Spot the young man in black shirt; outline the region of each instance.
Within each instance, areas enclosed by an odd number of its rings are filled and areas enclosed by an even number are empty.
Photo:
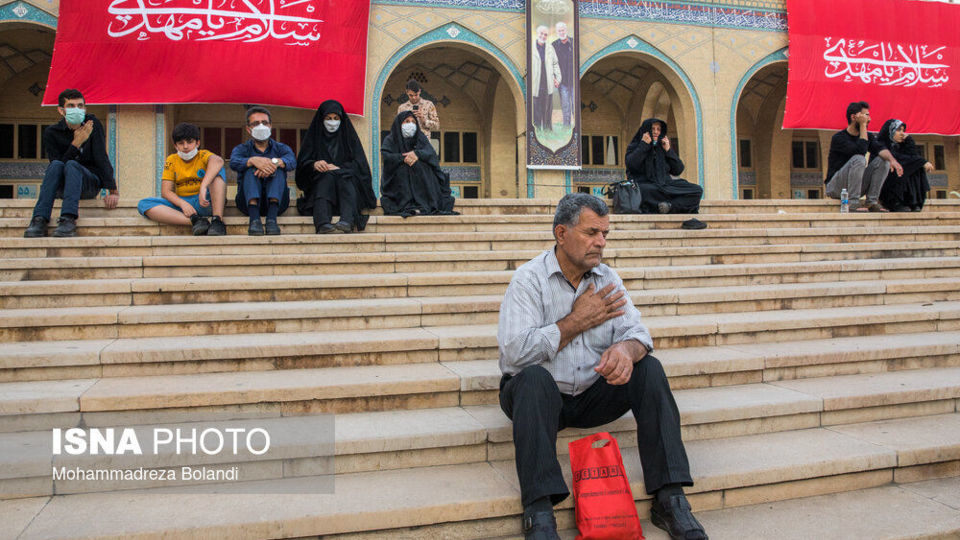
[[[108,210],[117,207],[119,196],[113,168],[107,156],[105,131],[100,121],[90,114],[86,114],[84,96],[76,89],[67,89],[60,93],[58,100],[58,111],[63,118],[58,123],[44,129],[43,139],[49,164],[42,182],[31,222],[23,236],[30,238],[46,236],[54,199],[62,198],[63,202],[57,228],[52,235],[56,237],[72,237],[77,235],[78,200],[95,198],[102,188],[110,192],[104,199],[104,205]]]
[[[828,171],[825,179],[826,195],[832,198],[840,199],[842,190],[846,187],[852,209],[864,212],[868,211],[881,212],[889,211],[879,204],[878,199],[883,183],[889,171],[893,169],[900,177],[903,173],[903,169],[889,151],[866,129],[870,120],[869,105],[863,101],[850,103],[846,110],[847,128],[838,132],[832,137],[828,160]],[[865,203],[860,203],[861,195],[866,197]],[[871,157],[869,164],[866,158],[868,150]]]

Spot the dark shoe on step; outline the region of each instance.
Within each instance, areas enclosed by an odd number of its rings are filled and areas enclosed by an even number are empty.
[[[658,205],[658,209],[659,213],[664,214],[669,214],[672,208],[672,207],[671,203],[667,202],[660,202]]]
[[[682,229],[691,230],[698,230],[707,228],[707,224],[695,218],[691,218],[691,219],[684,221],[681,226]]]
[[[77,235],[76,219],[69,216],[61,216],[58,220],[58,225],[53,234],[54,237],[76,237]]]
[[[201,236],[207,234],[210,226],[209,220],[205,217],[195,214],[190,218],[192,225],[192,234],[195,236]]]
[[[260,236],[264,235],[264,229],[263,225],[259,219],[255,219],[257,220],[250,221],[248,229],[248,236]]]
[[[353,225],[349,223],[342,221],[338,221],[334,226],[335,229],[341,232],[346,233],[350,233],[353,229]]]
[[[336,231],[336,229],[331,223],[326,223],[316,228],[316,234],[327,234],[332,233]]]
[[[30,224],[24,233],[24,238],[33,238],[46,237],[48,233],[47,229],[49,220],[41,216],[34,216],[31,221]]]
[[[543,511],[541,512],[525,513],[522,520],[522,529],[525,540],[560,540],[557,530],[556,520],[552,511]]]
[[[225,225],[220,217],[214,216],[210,222],[209,228],[206,234],[209,236],[226,236],[226,230]]]
[[[703,527],[692,514],[691,508],[685,496],[680,494],[667,497],[666,503],[662,504],[655,496],[651,509],[651,522],[657,527],[667,532],[672,540],[704,540],[708,539]]]
[[[265,235],[281,235],[281,229],[278,225],[277,221],[268,219],[265,224]]]

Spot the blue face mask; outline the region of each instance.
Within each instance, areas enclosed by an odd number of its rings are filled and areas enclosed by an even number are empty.
[[[73,125],[78,125],[82,124],[85,118],[86,113],[85,109],[81,108],[66,108],[65,111],[65,118],[67,123]]]

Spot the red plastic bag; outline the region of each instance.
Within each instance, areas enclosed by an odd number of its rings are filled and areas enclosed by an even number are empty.
[[[568,443],[572,471],[576,520],[579,533],[575,540],[635,540],[644,538],[629,483],[626,475],[617,441],[608,433],[603,432]]]

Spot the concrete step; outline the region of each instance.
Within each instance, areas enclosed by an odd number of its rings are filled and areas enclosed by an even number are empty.
[[[274,256],[259,268],[242,264],[247,257],[216,257],[218,265],[205,267],[209,258],[107,258],[96,260],[76,258],[60,259],[23,259],[0,262],[0,272],[11,279],[0,283],[0,309],[21,309],[49,306],[120,305],[367,298],[414,296],[502,295],[513,274],[511,270],[460,271],[392,272],[375,273],[361,272],[325,273],[341,269],[330,260],[319,268],[296,256]],[[960,274],[960,257],[904,257],[899,258],[796,262],[643,266],[617,265],[618,258],[608,259],[630,290],[684,289],[705,287],[840,282],[870,280],[943,279]],[[377,263],[372,261],[365,264],[357,263],[358,269],[374,270]],[[131,275],[105,278],[96,277],[99,273]],[[280,264],[283,274],[271,276]],[[169,274],[165,276],[148,277],[143,274]],[[242,276],[231,275],[237,272],[250,273]],[[62,274],[70,279],[55,279]],[[292,259],[287,266],[282,259]],[[432,266],[443,266],[437,260]]]
[[[176,375],[128,376],[49,381],[7,382],[0,385],[0,432],[56,427],[64,416],[72,426],[77,413],[86,414],[115,411],[154,411],[164,409],[176,418],[167,421],[187,421],[205,413],[241,414],[249,406],[258,411],[286,414],[428,408],[495,402],[495,385],[489,365],[427,362],[407,364],[225,372]],[[776,370],[765,378],[767,357],[758,357],[759,350],[711,350],[713,356],[692,356],[700,351],[694,350],[665,355],[668,375],[681,376],[694,372],[701,380],[687,379],[684,392],[718,395],[730,391],[727,386],[705,387],[709,384],[737,385],[745,383],[779,387],[813,397],[824,404],[822,425],[871,419],[922,414],[955,410],[960,393],[960,369],[957,365],[956,340],[933,338],[934,343],[910,354],[918,356],[893,357],[895,349],[888,342],[840,363],[873,362],[860,375],[827,375],[801,379],[776,378],[776,373],[798,376],[781,366],[818,360],[814,354],[769,360]],[[902,362],[890,372],[881,371],[884,359]],[[861,343],[853,341],[818,345],[837,345],[854,351]],[[727,397],[716,403],[736,402],[736,398]],[[715,378],[701,377],[707,368]],[[765,403],[769,396],[763,395],[755,401]],[[822,367],[829,361],[821,357]]]
[[[814,200],[781,199],[777,200],[705,200],[701,202],[701,214],[757,214],[776,215],[781,212],[788,213],[817,213],[836,214],[839,210],[838,202],[833,200]],[[557,199],[499,199],[457,199],[455,209],[465,216],[492,215],[502,215],[553,214]],[[104,210],[101,200],[80,200],[80,212],[83,217],[139,217],[136,208],[138,200],[122,198],[115,210]],[[30,220],[36,199],[0,199],[0,218],[21,218]],[[960,212],[960,201],[931,199],[926,202],[924,211],[919,215],[942,212]],[[226,216],[240,216],[233,199],[227,198]],[[59,216],[60,200],[54,202],[54,216]],[[373,216],[382,216],[382,209],[378,208],[369,213]],[[297,215],[295,209],[286,211],[286,215]],[[883,214],[866,214],[867,218]]]
[[[357,538],[409,537],[482,538],[519,534],[519,494],[512,460],[345,474],[336,476],[336,494],[316,494],[322,488],[315,478],[292,478],[219,486],[215,495],[208,488],[101,493],[34,498],[0,503],[4,526],[19,538],[53,538],[68,530],[71,536],[89,538],[167,536],[189,532],[190,536],[251,538],[357,534]],[[939,447],[957,448],[956,414],[929,418],[920,423],[899,421],[850,426],[848,430],[823,428],[713,440],[692,441],[686,445],[696,486],[687,490],[694,510],[701,514],[714,510],[729,511],[763,502],[769,514],[770,502],[881,487],[889,492],[891,482],[910,477],[930,477],[951,460],[929,461]],[[915,497],[898,501],[923,519],[905,519],[894,531],[919,525],[924,532],[957,529],[956,479],[917,486],[915,493],[938,499],[938,504]],[[636,452],[623,451],[624,466],[642,518],[649,516],[649,497],[645,493]],[[739,521],[742,537],[764,537],[763,532],[779,525],[775,522]],[[865,513],[864,505],[877,504],[876,511],[888,515],[900,506],[884,507],[874,498],[861,496],[854,508]],[[572,524],[570,498],[559,505],[560,526],[570,528]],[[120,504],[125,509],[108,520],[88,517]],[[569,466],[560,459],[569,483]],[[815,518],[809,527],[825,526]]]
[[[502,295],[513,275],[512,271],[462,272],[443,272],[329,275],[295,275],[88,279],[0,281],[0,309],[21,309],[64,307],[327,300],[478,295]],[[848,295],[860,294],[853,289],[864,279],[879,287],[879,292],[906,294],[911,284],[915,293],[949,291],[960,272],[960,257],[870,260],[651,267],[620,267],[618,272],[628,289],[634,292],[634,302],[648,314],[654,306],[672,303],[699,303],[698,299],[686,301],[684,295],[714,294],[718,301],[731,301],[729,311],[743,310],[736,302],[753,298],[772,299],[787,291],[800,292],[805,286],[830,291],[829,283],[843,282]],[[185,273],[196,269],[182,265],[179,269]],[[929,300],[943,300],[947,297],[934,295]],[[766,286],[766,294],[753,286]]]
[[[15,381],[240,371],[440,362],[488,361],[498,356],[495,325],[478,325],[341,331],[237,334],[97,339],[81,332],[82,340],[13,341],[0,347],[0,381]],[[909,347],[933,356],[929,361],[950,361],[938,357],[954,355],[949,340],[941,350],[942,338],[960,343],[955,333],[960,328],[956,302],[917,304],[737,313],[645,318],[661,356],[684,355],[674,349],[696,348],[694,355],[704,361],[674,375],[684,377],[685,387],[760,381],[759,369],[777,370],[766,377],[790,378],[873,369],[897,369],[896,358],[913,358]],[[757,364],[755,356],[778,358],[786,355],[794,360]],[[832,347],[839,347],[851,356],[831,357]],[[822,364],[844,364],[842,370],[837,367],[821,368]],[[868,368],[864,362],[881,362]],[[708,367],[716,360],[721,367]],[[782,350],[781,344],[795,347]]]
[[[496,405],[320,415],[288,416],[250,413],[240,419],[227,419],[227,415],[215,413],[190,417],[165,412],[85,413],[79,423],[59,427],[112,428],[125,427],[134,430],[146,453],[138,456],[59,455],[52,458],[50,430],[0,434],[0,498],[9,498],[178,485],[167,481],[87,482],[51,478],[50,467],[94,468],[107,466],[154,469],[185,466],[238,467],[245,480],[317,475],[327,471],[338,474],[390,469],[513,460],[511,423]],[[811,429],[836,425],[828,415],[831,404],[818,396],[765,384],[697,390],[680,390],[675,393],[680,410],[684,441],[690,442]],[[928,400],[924,392],[948,392],[947,383],[934,388],[935,376],[954,381],[951,392],[960,396],[960,379],[955,370],[941,370],[937,373],[898,374],[902,386],[915,392],[914,405],[928,404],[922,411],[915,407],[907,420],[882,422],[883,430],[872,424],[841,425],[830,429],[883,445],[902,445],[913,453],[897,460],[900,467],[960,461],[960,419],[954,400]],[[163,445],[155,455],[152,442],[154,428],[188,432],[215,428],[221,431],[262,429],[269,433],[271,452],[257,456],[245,451],[194,455],[190,452],[176,453],[177,444]],[[566,455],[568,443],[597,431],[608,431],[621,441],[621,448],[636,448],[635,424],[629,411],[623,418],[591,430],[571,429],[561,432],[557,445],[558,455]],[[850,391],[847,399],[882,399],[883,389]],[[949,401],[950,407],[932,407],[941,401]],[[136,424],[153,416],[155,424]],[[903,438],[903,431],[911,434],[909,445]],[[893,380],[891,373],[879,377]],[[873,421],[887,417],[874,415]]]
[[[123,256],[80,255],[78,251],[66,257],[9,258],[0,260],[0,277],[3,281],[191,277],[364,274],[510,271],[539,254],[539,250],[523,251],[409,253],[371,253],[316,255],[296,254],[251,255]],[[605,262],[616,269],[667,266],[694,266],[736,264],[770,264],[878,259],[885,260],[904,258],[952,258],[960,255],[960,244],[953,242],[922,242],[906,248],[899,244],[769,246],[760,251],[754,246],[707,248],[622,249],[605,251]]]
[[[951,539],[960,536],[960,502],[956,495],[960,490],[960,478],[952,477],[913,483],[895,484],[841,493],[801,498],[697,513],[697,517],[711,538],[776,538],[786,540],[806,540],[810,538],[883,538],[893,540],[913,540],[919,538]],[[646,520],[640,520],[646,540],[668,540],[669,536]],[[577,529],[566,529],[558,532],[562,540],[574,540],[578,533]],[[501,536],[497,540],[522,540],[522,535]]]
[[[760,226],[776,228],[827,228],[833,230],[845,228],[896,226],[957,226],[960,222],[960,212],[924,212],[926,213],[851,214],[846,216],[837,213],[749,214],[699,214],[698,219],[707,223],[711,229],[748,229]],[[396,216],[372,216],[365,230],[366,233],[413,233],[440,230],[447,232],[487,232],[548,231],[552,228],[553,216],[546,214],[534,215],[491,215],[425,216],[404,219]],[[125,215],[82,216],[78,221],[78,232],[83,236],[101,237],[118,236],[190,236],[190,227],[158,224],[140,216],[125,211]],[[611,219],[612,229],[622,230],[679,229],[683,221],[691,217],[680,215],[614,215]],[[288,212],[277,219],[284,234],[314,234],[313,219]],[[21,237],[30,219],[20,217],[0,218],[0,237]],[[244,215],[224,217],[228,235],[246,235],[249,222]]]
[[[464,328],[469,334],[480,325],[496,325],[501,299],[499,295],[478,296],[424,297],[272,302],[260,302],[80,307],[0,310],[0,339],[9,342],[263,333],[321,332],[325,331],[425,327]],[[778,285],[731,291],[709,287],[705,292],[689,289],[682,292],[652,291],[637,294],[632,300],[654,305],[645,321],[657,337],[663,338],[660,347],[689,346],[722,338],[725,342],[742,342],[751,338],[746,335],[768,331],[756,340],[823,338],[808,333],[818,328],[859,327],[859,332],[878,333],[863,327],[873,324],[893,324],[882,333],[897,333],[896,323],[929,321],[946,329],[960,317],[960,302],[940,301],[930,305],[905,304],[918,298],[928,301],[936,294],[946,299],[958,296],[955,284],[942,281],[891,283],[889,287],[903,293],[902,299],[893,294],[888,299],[886,283],[851,282],[840,285]],[[825,323],[817,322],[819,308],[834,316]],[[783,335],[787,331],[806,332],[794,338]],[[799,324],[792,324],[790,313],[797,313]]]
[[[276,253],[283,248],[298,253],[308,252],[311,247],[324,253],[459,251],[541,250],[553,245],[552,232],[548,229],[537,231],[478,232],[439,232],[338,234],[332,235],[292,234],[275,237],[254,237],[235,235],[219,237],[167,236],[110,236],[66,239],[50,238],[3,238],[0,244],[4,250],[15,249],[20,253],[37,253],[44,249],[44,256],[62,256],[62,248],[93,247],[123,248],[121,255],[179,255],[194,248],[205,250],[206,254],[236,253],[237,246],[258,246],[259,252],[264,252],[262,245],[270,245],[268,252]],[[855,243],[953,241],[960,240],[960,232],[956,226],[923,225],[915,226],[848,227],[839,232],[827,227],[772,228],[759,225],[755,228],[733,229],[707,229],[695,231],[664,229],[647,230],[613,229],[607,239],[608,246],[613,249],[623,248],[816,244],[828,243],[837,244]],[[92,256],[91,251],[81,256]]]

